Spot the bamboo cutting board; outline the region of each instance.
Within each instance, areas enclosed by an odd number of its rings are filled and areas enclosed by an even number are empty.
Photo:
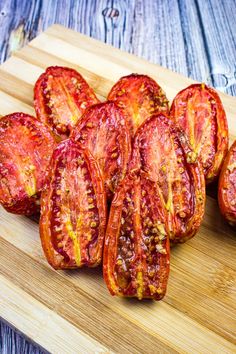
[[[222,220],[215,199],[208,197],[204,222],[196,237],[185,244],[174,248],[171,253],[171,270],[167,294],[164,301],[158,302],[111,297],[102,279],[101,268],[75,271],[55,271],[47,264],[41,249],[37,223],[25,217],[8,214],[1,207],[0,212],[0,316],[50,352],[57,353],[177,353],[236,353],[236,233]],[[50,65],[64,65],[77,69],[95,90],[100,99],[104,100],[110,88],[120,77],[134,72],[147,74],[154,78],[165,90],[171,100],[179,90],[189,85],[193,81],[177,74],[72,31],[55,25],[17,52],[0,67],[0,116],[16,111],[22,111],[32,114],[33,85],[40,74]],[[221,94],[227,114],[231,136],[231,142],[236,134],[236,98]]]

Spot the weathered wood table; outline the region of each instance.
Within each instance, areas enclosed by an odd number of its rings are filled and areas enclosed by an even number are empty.
[[[1,63],[15,50],[18,49],[52,24],[58,23],[137,55],[199,81],[203,81],[231,95],[236,95],[236,24],[235,20],[236,4],[235,0],[149,0],[145,1],[141,0],[64,0],[52,1],[44,0],[20,1],[6,0],[0,2],[0,29]],[[45,352],[34,345],[15,330],[11,329],[7,324],[0,322],[0,353],[41,353]]]

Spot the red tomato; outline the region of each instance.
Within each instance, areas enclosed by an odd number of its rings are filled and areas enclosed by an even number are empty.
[[[35,118],[23,113],[14,113],[3,117],[0,121],[0,202],[7,211],[18,214],[31,215],[39,210],[39,195],[45,183],[45,173],[50,161],[52,152],[56,144],[50,130]]]
[[[212,182],[219,174],[223,161],[228,149],[228,128],[226,116],[222,103],[216,91],[204,84],[194,84],[179,92],[173,101],[170,114],[175,123],[176,123],[184,130],[188,137],[191,146],[193,150],[200,159],[203,167],[206,180],[207,183]]]
[[[87,109],[83,116],[75,128],[71,137],[89,150],[99,165],[104,181],[108,198],[110,200],[117,185],[125,176],[128,162],[130,157],[131,147],[130,136],[124,116],[121,110],[112,102],[107,102],[95,105]]]
[[[163,209],[168,211],[170,238],[172,243],[184,242],[193,236],[197,231],[201,223],[204,214],[205,200],[205,186],[204,175],[200,164],[197,159],[195,154],[190,147],[184,133],[180,131],[166,115],[161,113],[154,115],[143,123],[137,131],[135,136],[134,145],[134,157],[142,170],[146,172],[151,180],[156,184],[159,191]]]
[[[220,174],[218,186],[218,200],[220,209],[222,214],[226,219],[230,225],[235,226],[236,224],[236,140],[231,147],[224,161],[222,169]]]
[[[154,80],[149,77],[145,75],[133,74],[123,77],[112,87],[107,99],[116,102],[119,107],[123,110],[128,120],[131,133],[133,135],[142,122],[153,114],[157,112],[164,112],[168,113],[169,110],[167,97],[162,89]]]
[[[80,148],[73,140],[68,139],[60,143],[53,152],[48,178],[47,184],[42,194],[41,203],[40,231],[41,241],[45,254],[50,265],[56,269],[77,268],[85,265],[91,267],[98,265],[101,261],[103,242],[106,224],[106,201],[103,183],[97,164],[89,152]]]
[[[148,174],[137,169],[135,172],[130,172],[116,190],[111,206],[109,220],[105,239],[103,259],[103,272],[105,281],[112,295],[128,296],[141,298],[152,298],[159,301],[165,295],[169,271],[169,247],[167,211],[162,207],[162,197],[158,185],[149,178]]]
[[[94,104],[99,102],[95,94],[92,89],[78,72],[72,69],[64,67],[54,66],[56,67],[48,67],[46,71],[40,76],[35,85],[34,92],[34,105],[38,119],[52,127],[54,133],[64,139],[69,136],[71,131],[81,117],[85,110],[85,109]]]

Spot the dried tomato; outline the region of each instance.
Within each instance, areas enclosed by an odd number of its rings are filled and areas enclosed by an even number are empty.
[[[31,215],[39,210],[39,195],[45,183],[45,173],[50,161],[52,152],[56,144],[50,130],[35,118],[23,113],[13,113],[0,119],[0,133],[1,137],[0,142],[0,202],[7,211],[19,214]]]
[[[125,176],[130,155],[131,149],[130,135],[127,126],[125,118],[121,110],[112,102],[105,102],[88,108],[74,130],[71,137],[72,138],[90,151],[100,167],[105,185],[108,198],[110,200],[117,185]]]
[[[184,242],[196,233],[201,223],[204,214],[205,200],[205,182],[202,168],[194,152],[190,147],[184,132],[180,131],[168,117],[162,113],[153,116],[144,122],[136,132],[134,143],[134,156],[140,166],[149,176],[150,180],[156,183],[160,191],[160,195],[163,209],[168,210],[170,239],[172,243]]]
[[[236,225],[236,140],[231,147],[224,161],[222,169],[220,174],[218,188],[218,200],[220,208],[222,214],[226,219],[232,226]]]
[[[143,171],[138,170],[134,172],[130,172],[118,187],[111,205],[109,220],[105,239],[103,259],[103,272],[106,283],[112,295],[128,296],[141,298],[153,298],[158,301],[165,295],[169,272],[169,254],[168,221],[166,210],[162,206],[162,202],[159,188],[157,184],[149,179],[148,174]]]
[[[98,265],[101,261],[103,243],[106,224],[106,199],[101,175],[96,162],[90,153],[71,140],[69,139],[60,143],[54,150],[48,175],[47,184],[42,194],[41,203],[40,232],[41,240],[44,251],[49,263],[56,269],[75,268],[85,265],[91,267]]]
[[[228,149],[228,128],[226,116],[222,103],[216,91],[204,84],[193,84],[178,93],[172,104],[170,114],[175,123],[179,125],[181,129],[183,129],[187,135],[191,146],[193,150],[199,157],[203,167],[206,180],[207,183],[212,182],[219,174],[223,161]]]
[[[117,104],[124,112],[127,116],[131,133],[133,135],[142,122],[153,114],[157,112],[164,112],[168,113],[169,110],[167,97],[162,89],[154,80],[149,77],[145,75],[133,74],[121,78],[112,88],[108,96],[108,99],[117,103]]]
[[[94,104],[99,102],[93,90],[78,72],[70,68],[55,66],[46,68],[48,69],[40,76],[35,85],[34,92],[34,104],[37,116],[39,120],[51,126],[55,134],[64,139],[64,138],[68,137],[71,131],[81,117],[85,110],[85,109]]]

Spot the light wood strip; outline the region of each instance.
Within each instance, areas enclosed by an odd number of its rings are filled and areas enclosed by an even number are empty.
[[[15,112],[24,112],[32,115],[35,116],[35,112],[33,108],[34,107],[29,106],[28,104],[24,103],[16,98],[13,97],[4,92],[0,91],[0,116],[5,116],[3,115],[9,114]]]
[[[165,325],[166,317],[173,313],[173,316],[182,317],[185,313],[201,322],[203,326],[208,326],[229,340],[235,341],[234,335],[236,327],[232,310],[229,305],[234,303],[235,295],[231,302],[229,295],[224,298],[224,286],[216,290],[217,283],[213,284],[214,278],[221,266],[209,258],[203,260],[200,252],[196,252],[193,256],[191,246],[184,245],[172,254],[172,267],[168,291],[166,300],[173,308],[166,307],[164,312],[160,313],[160,303],[150,303],[152,315],[148,313],[148,329],[157,331],[157,334],[163,328],[164,333],[160,333],[164,336],[168,326],[172,326],[170,322]],[[145,316],[141,313],[147,310],[147,302],[128,301],[116,298],[112,298],[105,287],[99,270],[94,270],[95,274],[91,274],[91,270],[85,270],[79,273],[73,272],[60,272],[60,276],[64,278],[65,276],[76,285],[92,296],[99,297],[101,303],[105,304],[124,316],[129,310],[130,304],[134,303],[133,308],[135,312],[140,314],[140,325],[142,329],[144,325],[143,321]],[[37,260],[47,265],[40,246],[38,238],[38,226],[26,218],[14,216],[15,220],[14,227],[11,227],[12,219],[6,212],[2,211],[1,216],[4,221],[4,227],[1,236]],[[20,235],[25,233],[25,242],[20,245]],[[190,333],[185,333],[181,332],[179,336],[189,337]],[[196,290],[196,282],[198,285],[198,290]],[[128,318],[132,320],[133,315]],[[217,328],[219,321],[221,325]],[[173,332],[177,330],[174,326]],[[221,274],[223,279],[225,274]],[[231,286],[235,286],[235,281]],[[187,321],[187,316],[183,321]],[[227,274],[227,268],[224,273]],[[190,325],[188,324],[186,332]],[[182,315],[178,312],[181,311]]]
[[[53,311],[49,309],[26,292],[5,277],[0,274],[1,293],[0,296],[0,315],[12,325],[16,327],[34,341],[48,350],[52,353],[90,353],[112,353],[111,351],[73,326]]]
[[[34,85],[39,76],[44,72],[44,70],[38,66],[32,64],[28,62],[27,64],[22,60],[18,58],[13,57],[1,65],[1,69],[6,72],[19,79],[27,83],[27,84]]]
[[[0,65],[0,90],[5,93],[14,98],[32,107],[33,105],[33,86],[29,84],[21,79],[18,78],[12,74],[6,71],[2,70]]]

